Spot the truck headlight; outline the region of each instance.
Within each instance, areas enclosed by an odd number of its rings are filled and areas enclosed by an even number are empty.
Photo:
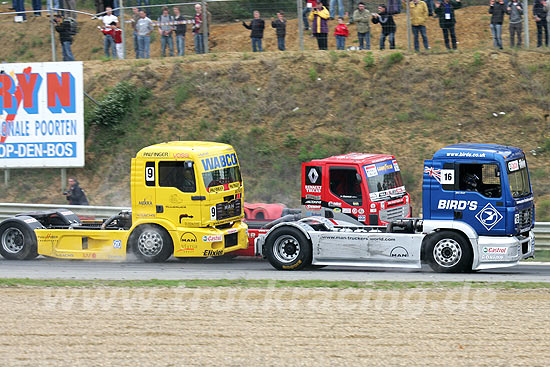
[[[516,213],[514,216],[514,223],[515,225],[519,224],[519,213]]]

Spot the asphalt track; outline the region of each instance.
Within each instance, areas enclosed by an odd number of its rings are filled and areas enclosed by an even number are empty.
[[[139,280],[156,279],[169,280],[202,279],[262,279],[285,280],[320,280],[337,281],[341,280],[360,281],[485,281],[492,282],[509,281],[532,282],[550,282],[550,263],[535,263],[523,262],[518,266],[503,269],[487,270],[465,274],[447,274],[435,273],[426,267],[420,270],[392,268],[342,267],[331,266],[314,270],[290,271],[277,271],[266,261],[255,258],[239,257],[231,259],[225,258],[191,259],[181,261],[173,259],[165,263],[148,264],[137,262],[108,262],[73,260],[63,260],[40,257],[29,261],[12,261],[0,259],[0,278],[65,279],[92,279]]]

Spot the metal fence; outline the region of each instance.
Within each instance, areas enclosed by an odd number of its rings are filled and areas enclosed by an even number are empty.
[[[0,203],[0,221],[11,216],[13,216],[19,213],[46,210],[58,208],[65,208],[74,212],[75,214],[83,216],[101,218],[107,218],[118,213],[122,210],[131,209],[127,207],[93,206],[64,205],[56,204],[30,204],[8,203]],[[535,225],[536,249],[550,250],[550,222],[537,222]]]

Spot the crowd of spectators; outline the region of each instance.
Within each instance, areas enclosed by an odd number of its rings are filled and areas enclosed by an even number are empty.
[[[305,0],[305,7],[302,13],[304,30],[311,31],[311,35],[316,38],[319,50],[328,50],[329,23],[338,15],[333,35],[336,39],[336,49],[346,50],[346,39],[350,37],[349,24],[354,24],[357,32],[358,50],[370,50],[371,25],[379,24],[381,29],[378,48],[385,49],[387,38],[389,49],[395,49],[397,27],[393,17],[408,6],[410,11],[410,19],[415,51],[420,51],[420,36],[425,50],[430,49],[426,28],[429,17],[437,17],[446,49],[457,49],[457,37],[454,26],[457,22],[455,11],[462,7],[461,0],[389,0],[378,6],[377,12],[370,12],[362,1],[354,7],[354,0],[349,0],[350,13],[344,10],[344,0]],[[204,53],[204,13],[201,4],[195,4],[195,14],[191,16],[184,16],[179,7],[163,8],[162,13],[155,21],[150,19],[150,0],[136,0],[137,7],[132,8],[132,19],[126,23],[131,23],[133,34],[133,41],[136,58],[150,58],[151,33],[158,30],[162,57],[169,56],[184,56],[187,26],[190,25],[194,43],[194,51],[198,54]],[[509,18],[510,47],[518,47],[522,46],[522,34],[525,8],[520,0],[488,0],[490,19],[489,26],[495,48],[503,49],[502,30],[505,17]],[[102,23],[98,28],[103,33],[105,57],[123,59],[124,55],[119,17],[119,0],[95,0],[96,10]],[[63,59],[68,62],[74,60],[71,47],[77,28],[76,0],[47,0],[48,11],[51,4],[55,10],[55,29],[59,34]],[[548,31],[550,20],[550,0],[534,0],[533,15],[537,31],[537,47],[548,46],[550,41]],[[255,10],[251,22],[241,22],[250,32],[252,52],[262,52],[265,23],[259,11]],[[282,10],[277,13],[277,18],[271,18],[271,25],[275,32],[278,50],[285,51],[285,42],[287,21]],[[16,21],[25,22],[26,18],[24,0],[12,0],[12,5],[17,14]],[[41,16],[43,11],[41,0],[32,0],[33,16]],[[208,27],[211,23],[211,14],[206,10]],[[209,28],[205,33],[209,35]]]

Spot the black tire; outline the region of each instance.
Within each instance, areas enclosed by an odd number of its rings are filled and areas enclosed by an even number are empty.
[[[173,254],[173,243],[171,238],[164,228],[154,225],[145,224],[138,227],[133,231],[129,239],[129,243],[133,252],[137,258],[145,262],[164,262]]]
[[[470,245],[466,238],[460,234],[450,231],[440,231],[430,236],[427,241],[425,251],[426,259],[430,267],[436,272],[445,272],[449,273],[468,272],[472,270],[473,253]]]
[[[268,237],[265,244],[266,256],[271,265],[278,270],[299,270],[311,265],[312,255],[311,244],[305,236],[299,229],[291,227],[281,227],[272,232]]]
[[[0,226],[0,253],[5,259],[12,260],[27,260],[32,259],[38,256],[37,249],[37,240],[34,231],[24,224],[15,221],[11,221]]]

